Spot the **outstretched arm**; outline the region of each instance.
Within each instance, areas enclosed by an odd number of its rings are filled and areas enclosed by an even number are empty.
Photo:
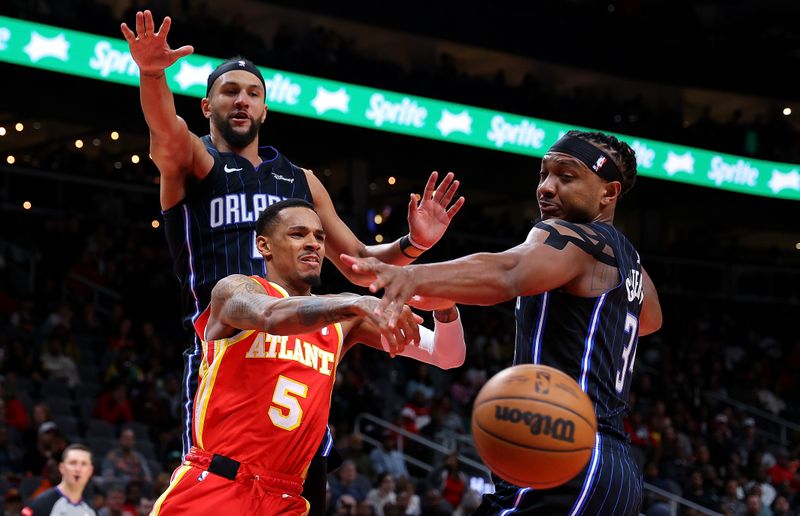
[[[282,298],[270,297],[262,286],[249,276],[234,274],[220,280],[212,290],[210,318],[206,328],[207,338],[211,339],[228,337],[237,330],[257,330],[282,335],[289,335],[310,332],[332,323],[344,321],[368,315],[370,305],[362,301],[362,296],[347,294],[324,296],[297,296]]]
[[[211,169],[213,160],[198,137],[190,132],[184,120],[177,115],[173,96],[166,81],[165,70],[179,59],[193,52],[193,47],[187,45],[176,49],[171,49],[166,39],[171,25],[171,18],[165,17],[157,33],[152,14],[149,10],[136,13],[135,34],[125,23],[121,23],[121,30],[129,46],[132,57],[138,66],[140,74],[140,96],[143,113],[150,130],[150,153],[161,174],[161,204],[164,209],[172,207],[185,196],[184,184],[187,177],[194,176],[200,178]]]
[[[524,243],[501,253],[478,253],[454,260],[440,263],[397,267],[381,263],[373,259],[359,259],[343,256],[344,262],[352,266],[355,272],[362,275],[360,282],[368,282],[371,292],[385,289],[379,310],[387,309],[389,313],[395,312],[398,305],[407,301],[413,294],[449,299],[462,304],[490,305],[505,301],[521,295],[532,295],[563,286],[577,278],[593,258],[578,247],[569,245],[559,249],[545,243],[549,232],[534,227]]]
[[[452,219],[464,203],[464,198],[460,197],[450,205],[456,194],[459,184],[452,173],[448,173],[437,187],[438,172],[434,172],[430,175],[423,194],[419,201],[413,193],[409,202],[408,219],[410,232],[407,236],[387,244],[368,246],[362,243],[337,215],[329,194],[319,180],[312,172],[307,170],[306,174],[314,202],[315,208],[321,219],[327,235],[327,256],[350,281],[357,283],[358,276],[353,273],[352,269],[341,262],[340,255],[344,254],[360,257],[373,257],[383,262],[401,265],[410,263],[426,249],[432,247],[441,237],[448,227]],[[411,245],[411,241],[419,247]]]

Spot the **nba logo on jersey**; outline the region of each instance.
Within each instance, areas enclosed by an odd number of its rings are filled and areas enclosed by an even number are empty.
[[[548,394],[550,387],[550,373],[545,371],[537,371],[536,373],[535,388],[535,392],[543,394]]]
[[[327,336],[329,332],[329,330],[327,326],[322,328],[321,333],[323,336]]]
[[[237,64],[241,67],[245,67],[246,65],[245,61],[243,60],[239,60]]]
[[[606,161],[606,157],[604,156],[600,156],[592,167],[595,172],[598,172],[602,166],[603,166]]]

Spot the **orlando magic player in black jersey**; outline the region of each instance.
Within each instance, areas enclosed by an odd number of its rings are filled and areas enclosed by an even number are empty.
[[[382,303],[390,313],[413,294],[450,299],[459,303],[489,305],[515,298],[517,328],[514,363],[545,364],[560,369],[574,378],[593,401],[598,422],[594,452],[585,470],[569,483],[546,491],[524,488],[496,479],[496,494],[486,495],[475,515],[539,514],[638,515],[642,494],[641,472],[632,458],[623,423],[638,337],[655,331],[661,326],[661,311],[655,287],[641,265],[640,257],[632,245],[612,224],[617,200],[634,185],[637,163],[631,147],[615,138],[601,133],[570,131],[550,148],[542,161],[537,198],[543,221],[536,224],[523,244],[501,253],[480,253],[440,264],[394,267],[368,260],[344,259],[367,280],[372,280],[371,290],[386,289]]]
[[[321,219],[327,235],[328,257],[350,278],[356,277],[338,261],[340,253],[373,256],[388,262],[403,264],[411,261],[439,240],[464,201],[463,196],[452,203],[459,184],[449,173],[436,188],[437,173],[431,174],[420,202],[412,200],[409,205],[410,234],[392,243],[365,247],[337,215],[329,194],[312,172],[297,167],[273,147],[258,147],[258,131],[267,114],[265,102],[266,84],[258,68],[250,61],[239,57],[226,61],[208,75],[206,97],[201,102],[203,115],[210,121],[210,135],[201,138],[191,132],[184,120],[177,115],[173,98],[165,77],[165,69],[194,50],[189,45],[172,50],[166,40],[171,23],[168,16],[157,31],[150,11],[136,13],[135,32],[123,23],[121,28],[140,71],[140,93],[143,112],[150,131],[150,155],[160,171],[160,200],[165,220],[165,229],[176,273],[181,282],[186,327],[190,332],[193,321],[209,304],[211,291],[218,280],[234,273],[264,275],[264,263],[255,247],[255,224],[261,211],[274,202],[287,198],[301,198],[312,202]],[[197,344],[187,352],[184,379],[184,455],[191,445],[192,402],[196,388],[200,351]],[[324,511],[325,481],[324,463],[315,460],[307,476],[306,489],[313,482],[317,491],[302,493],[312,503],[312,514]],[[326,457],[333,444],[328,436],[321,446],[321,454]]]

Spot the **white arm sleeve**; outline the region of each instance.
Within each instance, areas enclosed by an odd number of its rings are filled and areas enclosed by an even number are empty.
[[[459,367],[465,362],[466,348],[460,314],[451,322],[441,322],[435,319],[434,332],[423,326],[419,327],[421,340],[418,345],[408,346],[399,355],[418,360],[433,365],[442,369],[447,369]],[[381,343],[384,349],[388,351],[389,346],[382,336]]]

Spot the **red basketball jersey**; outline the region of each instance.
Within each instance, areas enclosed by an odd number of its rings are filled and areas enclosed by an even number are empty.
[[[203,352],[194,407],[195,412],[193,431],[195,445],[204,450],[272,471],[305,477],[307,467],[321,442],[327,424],[336,369],[343,342],[342,328],[338,322],[314,332],[300,335],[279,336],[253,330],[243,331],[230,338],[205,341],[205,329],[211,309],[206,309],[194,325],[203,342]],[[264,287],[271,297],[290,297],[283,288],[260,277],[252,277]]]

